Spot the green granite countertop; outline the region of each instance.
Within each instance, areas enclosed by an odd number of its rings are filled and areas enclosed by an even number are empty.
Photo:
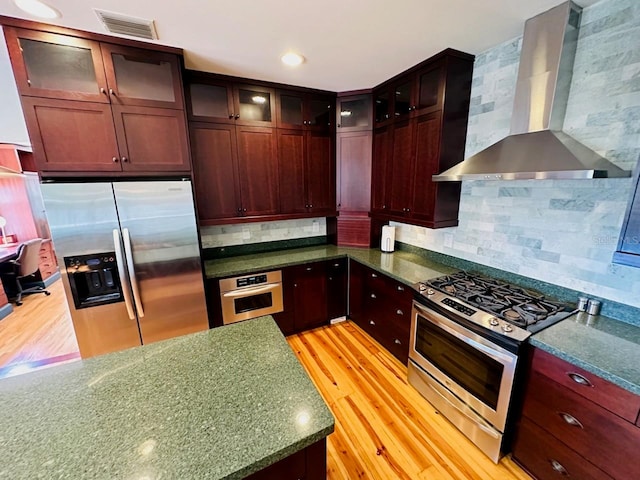
[[[581,312],[530,337],[531,344],[542,349],[636,394],[640,395],[640,331],[639,327],[601,316],[592,316]]]
[[[334,429],[334,418],[270,316],[256,319],[15,377],[0,380],[0,478],[16,479],[240,479],[329,435]]]
[[[402,251],[396,251],[392,253],[383,253],[377,249],[346,247],[339,247],[331,245],[322,245],[265,253],[253,254],[205,261],[205,270],[207,278],[219,278],[252,273],[270,269],[279,268],[316,261],[329,260],[348,256],[405,284],[411,285],[417,282],[451,273],[460,270],[430,260],[413,253]]]

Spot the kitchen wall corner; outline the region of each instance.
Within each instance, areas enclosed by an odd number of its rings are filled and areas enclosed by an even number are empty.
[[[548,282],[640,308],[640,269],[612,264],[611,259],[616,246],[631,186],[631,179],[494,181],[463,181],[458,227],[434,230],[392,222],[397,228],[398,241]],[[604,0],[584,9],[564,130],[622,168],[630,170],[636,166],[640,151],[640,3],[635,0]],[[521,37],[492,48],[476,57],[465,156],[470,156],[503,138],[509,133],[512,104],[521,46]]]
[[[305,238],[327,236],[325,217],[257,223],[234,224],[202,227],[200,233],[203,248],[211,248],[253,244]]]

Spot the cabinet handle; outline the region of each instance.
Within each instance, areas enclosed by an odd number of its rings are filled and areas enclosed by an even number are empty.
[[[394,343],[398,345],[401,345],[402,344],[400,340],[398,339],[394,339]]]
[[[128,162],[128,158],[125,156],[124,155],[121,159],[121,161],[125,163]]]
[[[397,287],[398,292],[399,291],[405,291],[404,287],[399,285]]]
[[[372,278],[377,278],[378,276],[377,274],[373,273],[371,275]]]
[[[372,320],[370,320],[369,323],[370,325],[375,326],[375,322]]]
[[[341,266],[340,265],[339,263],[336,263],[332,266],[337,267]]]
[[[551,459],[550,462],[552,469],[558,473],[564,476],[568,475],[568,472],[558,461]]]
[[[561,417],[564,422],[571,426],[580,427],[578,428],[584,429],[583,425],[576,418],[569,414],[564,412],[558,412],[558,415]]]
[[[235,119],[239,119],[240,117],[239,113],[238,115],[237,113],[235,116]]]
[[[593,387],[593,385],[588,379],[578,373],[570,372],[566,374],[575,382],[581,385],[586,386]]]
[[[113,158],[112,156],[112,161],[113,163],[117,163],[118,162],[118,158],[114,156]]]
[[[404,315],[403,311],[401,309],[397,309],[396,312],[397,315]]]
[[[110,88],[109,90],[109,94],[113,96],[116,96],[116,94],[114,90],[115,89]]]
[[[376,299],[377,297],[375,293],[373,293],[369,296],[373,299]]]
[[[313,269],[313,267],[308,267],[307,266],[306,271],[312,271]]]

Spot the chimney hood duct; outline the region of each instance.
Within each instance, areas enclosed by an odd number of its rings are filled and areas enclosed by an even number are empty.
[[[538,179],[574,179],[630,176],[630,172],[623,170],[574,139],[561,131],[566,111],[579,30],[581,8],[570,1],[562,4],[526,21],[511,121],[511,131],[509,136],[447,170],[432,177],[434,181]]]

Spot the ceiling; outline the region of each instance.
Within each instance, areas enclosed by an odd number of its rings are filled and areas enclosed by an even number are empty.
[[[155,20],[160,43],[184,48],[187,68],[335,91],[346,91],[372,87],[448,47],[475,54],[520,35],[526,19],[559,4],[561,0],[386,0],[188,0],[173,1],[139,0],[44,0],[62,12],[62,17],[50,23],[95,32],[105,33],[92,9],[96,8]],[[279,63],[280,56],[291,48],[306,57],[306,62],[295,69]],[[0,14],[36,20],[20,10],[9,0],[0,3]],[[589,6],[598,0],[577,0],[581,6]]]

